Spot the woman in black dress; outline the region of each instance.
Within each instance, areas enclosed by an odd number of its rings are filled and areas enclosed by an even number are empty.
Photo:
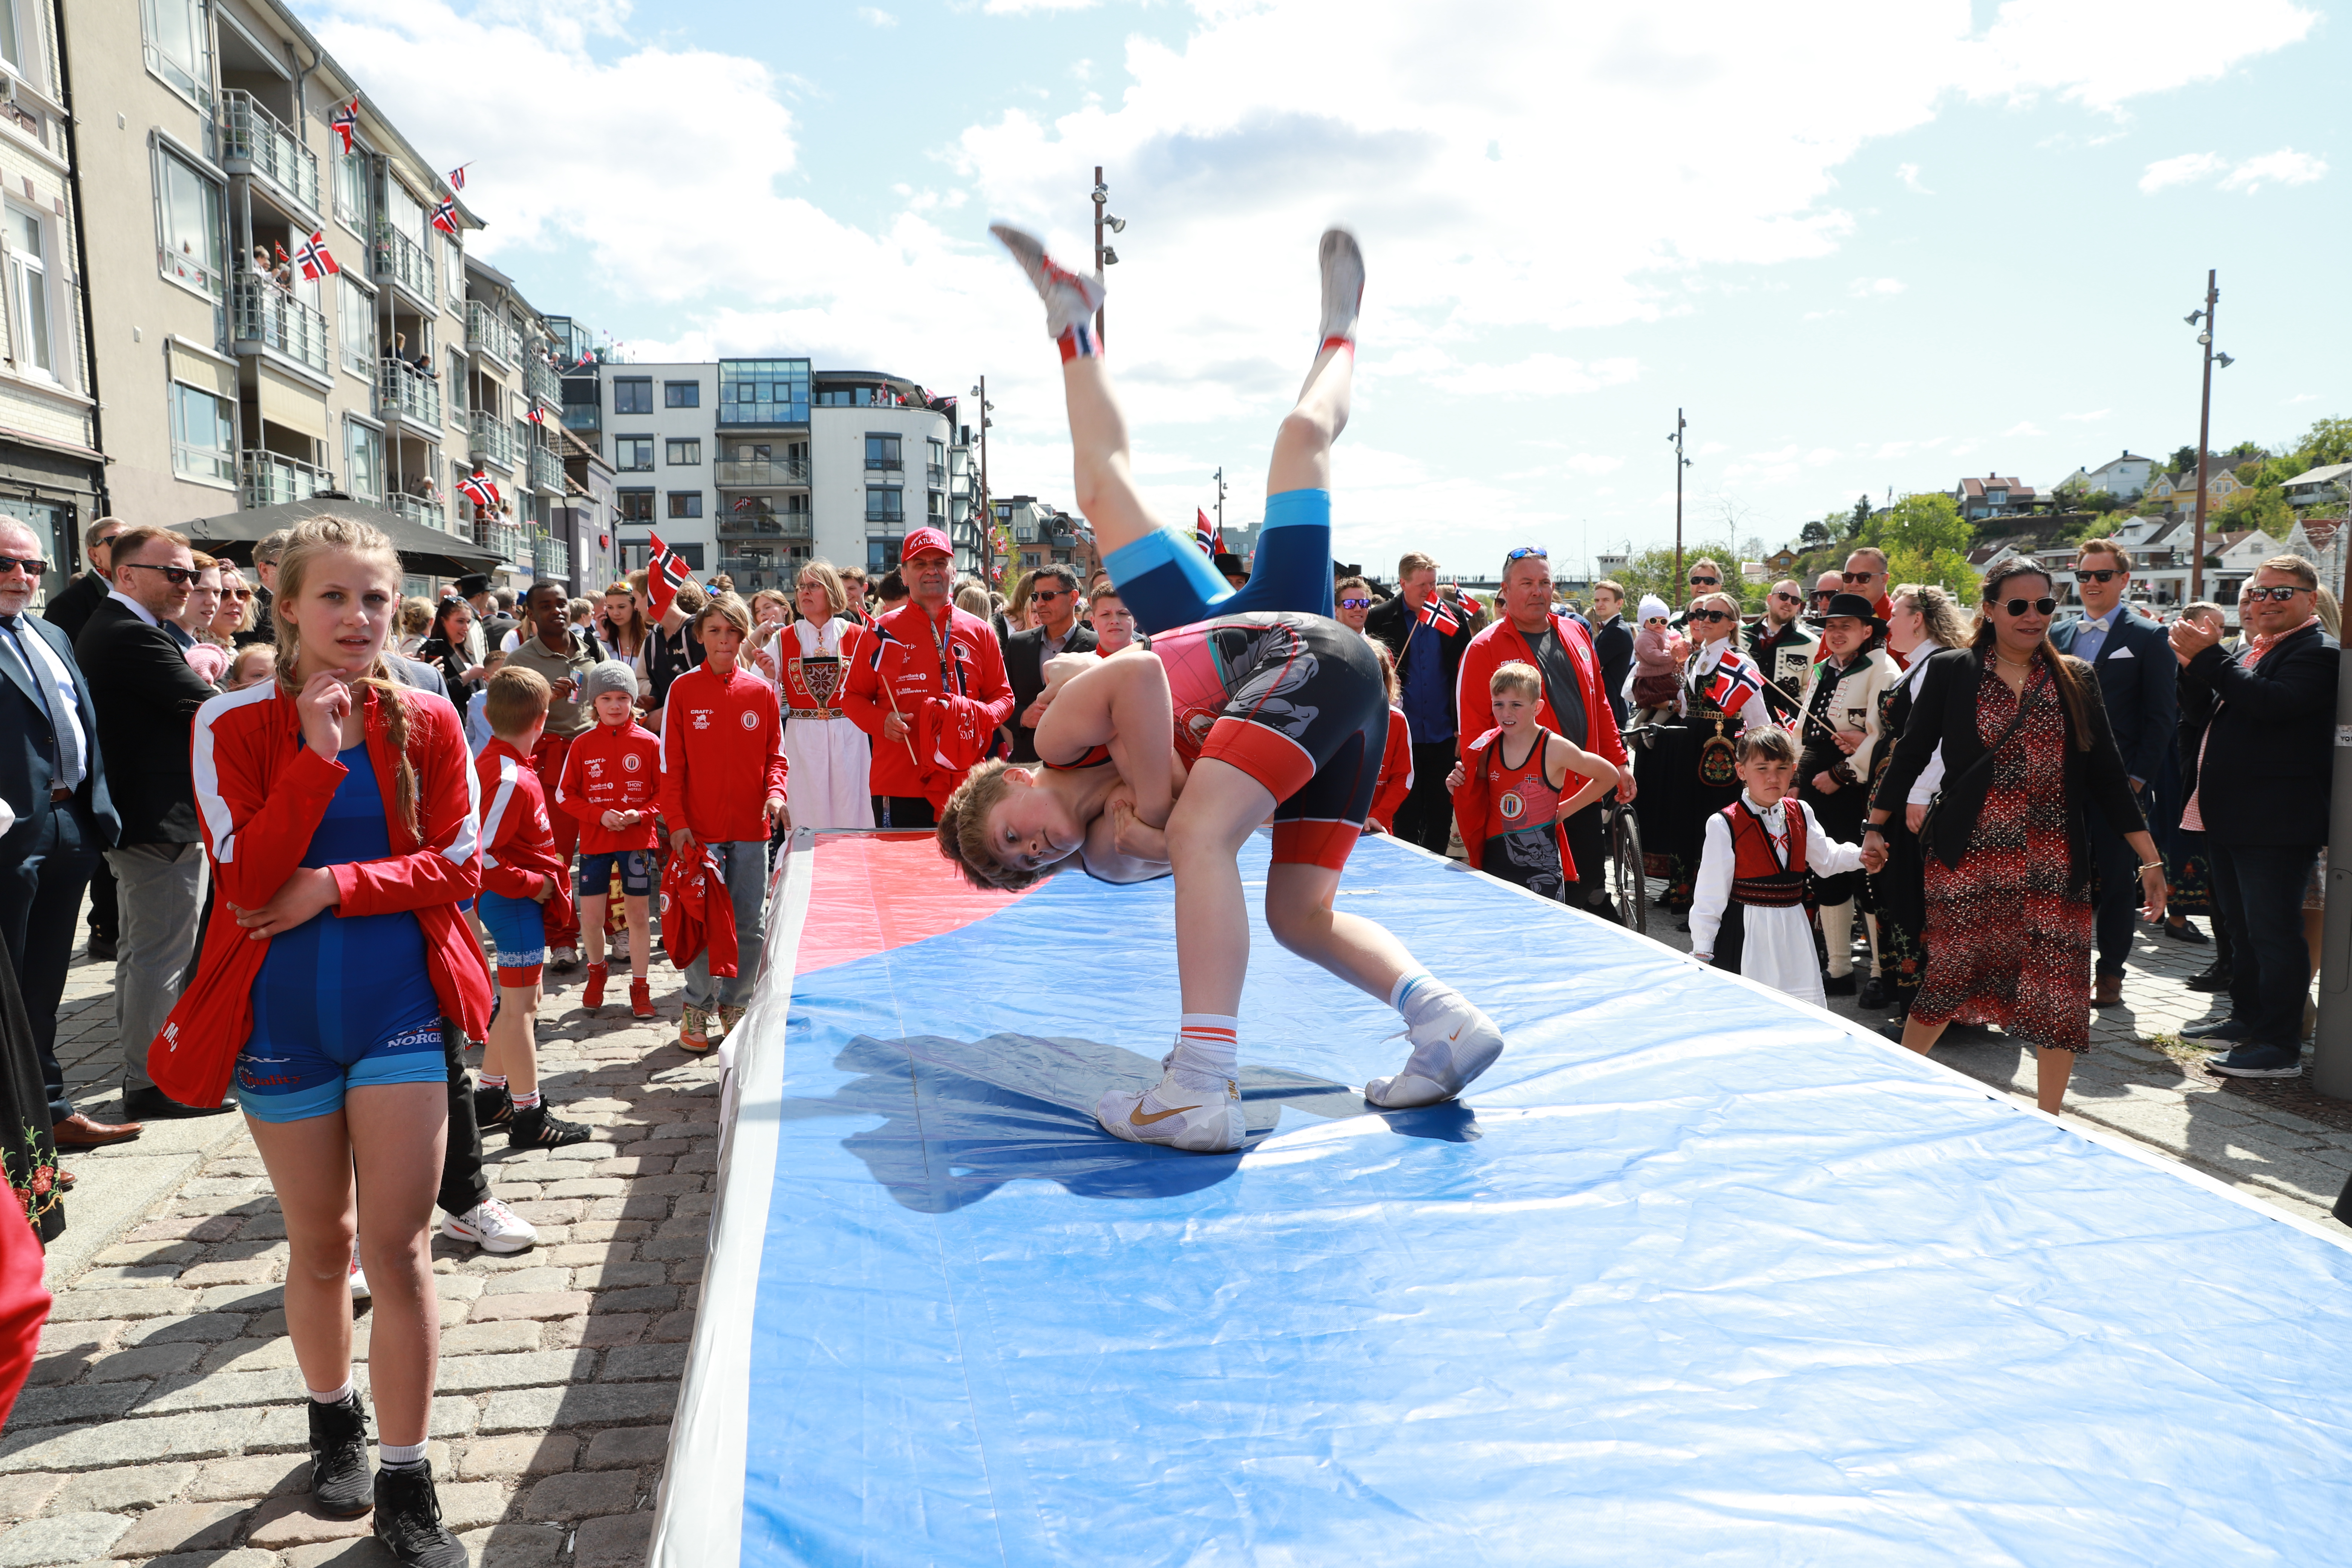
[[[430,632],[414,657],[432,665],[442,673],[450,700],[463,715],[468,701],[488,678],[485,668],[472,660],[467,646],[467,632],[475,616],[466,598],[455,595],[443,598],[436,610]]]

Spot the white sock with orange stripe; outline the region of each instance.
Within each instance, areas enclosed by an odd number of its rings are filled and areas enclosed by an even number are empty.
[[[1187,1014],[1181,1015],[1178,1040],[1165,1065],[1179,1083],[1189,1089],[1221,1090],[1237,1074],[1238,1019],[1232,1016]]]

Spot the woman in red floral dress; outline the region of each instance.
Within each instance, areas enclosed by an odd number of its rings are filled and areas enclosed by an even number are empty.
[[[1926,1055],[1950,1021],[1992,1025],[2038,1047],[2037,1104],[2058,1111],[2075,1054],[2088,1047],[2093,866],[2084,814],[2097,809],[2120,829],[2138,857],[2147,919],[2160,918],[2166,892],[2163,866],[2143,822],[2110,731],[2090,665],[2056,652],[2045,636],[2055,604],[2050,577],[2023,560],[1989,574],[1971,646],[1934,654],[1916,693],[1910,719],[1873,796],[1864,848],[1872,870],[1883,866],[1886,843],[1877,826],[1902,810],[1912,783],[1942,747],[1945,781],[1925,830],[1927,970],[1905,1026],[1903,1044]]]

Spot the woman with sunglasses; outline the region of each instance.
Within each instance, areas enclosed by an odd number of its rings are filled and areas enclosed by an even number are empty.
[[[1690,645],[1680,672],[1681,728],[1667,731],[1657,749],[1643,754],[1647,765],[1638,796],[1645,840],[1651,836],[1670,858],[1669,885],[1663,908],[1683,914],[1689,910],[1704,848],[1706,822],[1738,800],[1742,786],[1734,770],[1737,742],[1747,729],[1772,721],[1761,674],[1740,647],[1741,616],[1737,599],[1723,592],[1702,592],[1689,605],[1684,629]]]
[[[1866,596],[1843,592],[1831,599],[1822,626],[1822,655],[1811,668],[1802,694],[1799,794],[1832,840],[1850,843],[1860,837],[1873,768],[1882,740],[1881,699],[1901,674],[1885,647],[1887,625]],[[1851,940],[1855,914],[1868,895],[1864,878],[1859,871],[1815,879],[1814,892],[1827,958],[1824,994],[1855,994]],[[1872,1009],[1886,1005],[1875,921],[1866,906],[1864,913],[1872,959],[1871,971],[1859,1005]]]
[[[2150,920],[2163,912],[2166,877],[2109,729],[2092,668],[2054,649],[2046,634],[2057,604],[2050,575],[2029,561],[2011,561],[1988,575],[1970,646],[1934,654],[1920,679],[1910,719],[1871,800],[1864,866],[1874,873],[1886,866],[1885,821],[1904,809],[1912,784],[1941,748],[1946,779],[1924,826],[1927,972],[1904,1028],[1903,1045],[1926,1055],[1951,1021],[1990,1025],[2037,1048],[2037,1104],[2047,1112],[2060,1110],[2075,1054],[2088,1048],[2094,862],[2084,820],[2091,807],[2128,829]]]

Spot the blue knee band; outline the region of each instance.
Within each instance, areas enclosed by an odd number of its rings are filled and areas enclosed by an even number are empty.
[[[1145,632],[1162,632],[1219,615],[1253,611],[1295,611],[1330,616],[1333,613],[1333,579],[1329,544],[1330,492],[1323,489],[1300,489],[1269,496],[1250,582],[1237,590],[1229,585],[1187,535],[1164,529],[1113,551],[1103,559],[1125,603]]]

